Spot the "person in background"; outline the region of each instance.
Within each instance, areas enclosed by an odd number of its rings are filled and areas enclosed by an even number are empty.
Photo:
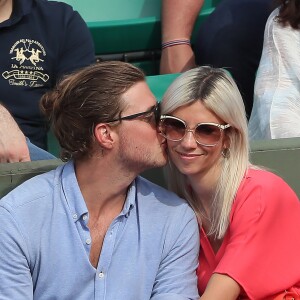
[[[146,83],[144,74],[138,68],[123,62],[104,62],[87,67],[68,76],[52,90],[43,96],[41,105],[53,125],[54,132],[62,147],[62,157],[67,163],[50,172],[35,177],[19,186],[0,201],[0,283],[0,299],[105,299],[152,300],[198,299],[196,269],[198,264],[199,236],[197,221],[194,212],[188,204],[174,194],[138,176],[144,170],[165,165],[167,158],[164,140],[157,131],[157,123],[160,117],[159,106]]]
[[[225,68],[229,71],[235,80],[242,94],[246,109],[247,117],[250,117],[253,101],[254,81],[262,50],[264,29],[268,17],[272,10],[273,5],[273,0],[221,0],[214,10],[200,26],[198,31],[195,36],[195,44],[193,50],[191,46],[191,37],[195,22],[203,5],[204,0],[162,0],[162,50],[160,70],[161,74],[182,72],[194,67],[196,65],[208,65]]]
[[[0,163],[13,162],[23,162],[30,161],[30,152],[26,142],[26,138],[8,111],[0,103]]]
[[[39,109],[39,103],[41,96],[55,85],[62,75],[66,74],[95,62],[94,46],[91,35],[85,23],[78,13],[65,3],[53,1],[35,0],[0,0],[0,114],[0,126],[10,130],[0,130],[0,153],[1,161],[11,162],[29,160],[28,151],[25,136],[34,144],[43,149],[47,150],[47,136],[48,126]],[[18,128],[14,121],[18,124]]]
[[[170,189],[188,201],[197,215],[200,229],[200,249],[198,273],[198,286],[201,300],[222,299],[232,300],[237,299],[291,299],[284,296],[290,296],[300,300],[300,259],[299,255],[300,241],[300,202],[296,195],[283,179],[272,173],[249,163],[249,149],[247,131],[247,122],[243,100],[233,79],[222,69],[207,67],[200,67],[185,72],[174,81],[166,92],[161,103],[162,114],[159,129],[162,136],[166,138],[169,159],[166,176]]]
[[[300,137],[300,76],[300,2],[297,0],[280,0],[280,6],[273,11],[266,24],[263,50],[261,59],[257,73],[255,84],[253,108],[249,122],[249,136],[251,140],[284,138],[295,137]]]
[[[0,105],[0,138],[0,157],[0,163],[26,162],[30,161],[51,159],[55,159],[56,157],[43,149],[36,146],[30,142],[28,138],[26,138],[13,118],[8,111],[4,107]]]

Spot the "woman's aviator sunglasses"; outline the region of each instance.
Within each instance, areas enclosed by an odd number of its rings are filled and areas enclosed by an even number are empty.
[[[223,125],[215,123],[200,123],[196,125],[193,129],[187,127],[186,122],[176,117],[167,115],[162,115],[160,119],[159,128],[160,134],[167,139],[173,141],[181,141],[185,136],[188,132],[192,132],[194,137],[196,141],[199,145],[211,147],[217,145],[221,139],[224,130],[231,126],[229,124]]]

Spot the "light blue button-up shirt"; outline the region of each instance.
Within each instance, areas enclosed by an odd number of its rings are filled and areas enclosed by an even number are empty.
[[[197,284],[195,271],[198,263],[199,238],[197,222],[191,208],[180,198],[140,177],[135,180],[129,190],[122,212],[111,223],[105,236],[97,269],[92,266],[89,260],[89,255],[92,241],[88,225],[89,214],[75,175],[73,163],[69,162],[55,170],[33,178],[18,187],[0,201],[0,300],[21,300],[33,299],[44,300],[55,300],[76,299],[137,300],[149,299],[162,300],[198,299]]]

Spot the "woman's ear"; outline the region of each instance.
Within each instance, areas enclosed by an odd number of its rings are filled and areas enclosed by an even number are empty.
[[[114,141],[114,133],[109,125],[104,123],[100,123],[95,126],[94,133],[95,139],[99,144],[102,148],[107,149],[111,149],[113,145]]]
[[[231,145],[230,141],[230,137],[228,133],[224,132],[223,141],[223,148],[229,149]],[[228,129],[226,130],[228,130],[232,129],[230,128]]]

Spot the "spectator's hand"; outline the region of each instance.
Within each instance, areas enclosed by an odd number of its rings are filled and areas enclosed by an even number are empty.
[[[26,138],[14,120],[7,111],[0,111],[0,163],[15,162],[21,162],[30,161],[29,149],[26,142]]]
[[[160,63],[160,74],[179,73],[186,71],[195,67],[196,66],[195,61],[195,57],[192,49],[190,45],[175,45],[177,46],[168,47],[162,50],[161,58]]]

